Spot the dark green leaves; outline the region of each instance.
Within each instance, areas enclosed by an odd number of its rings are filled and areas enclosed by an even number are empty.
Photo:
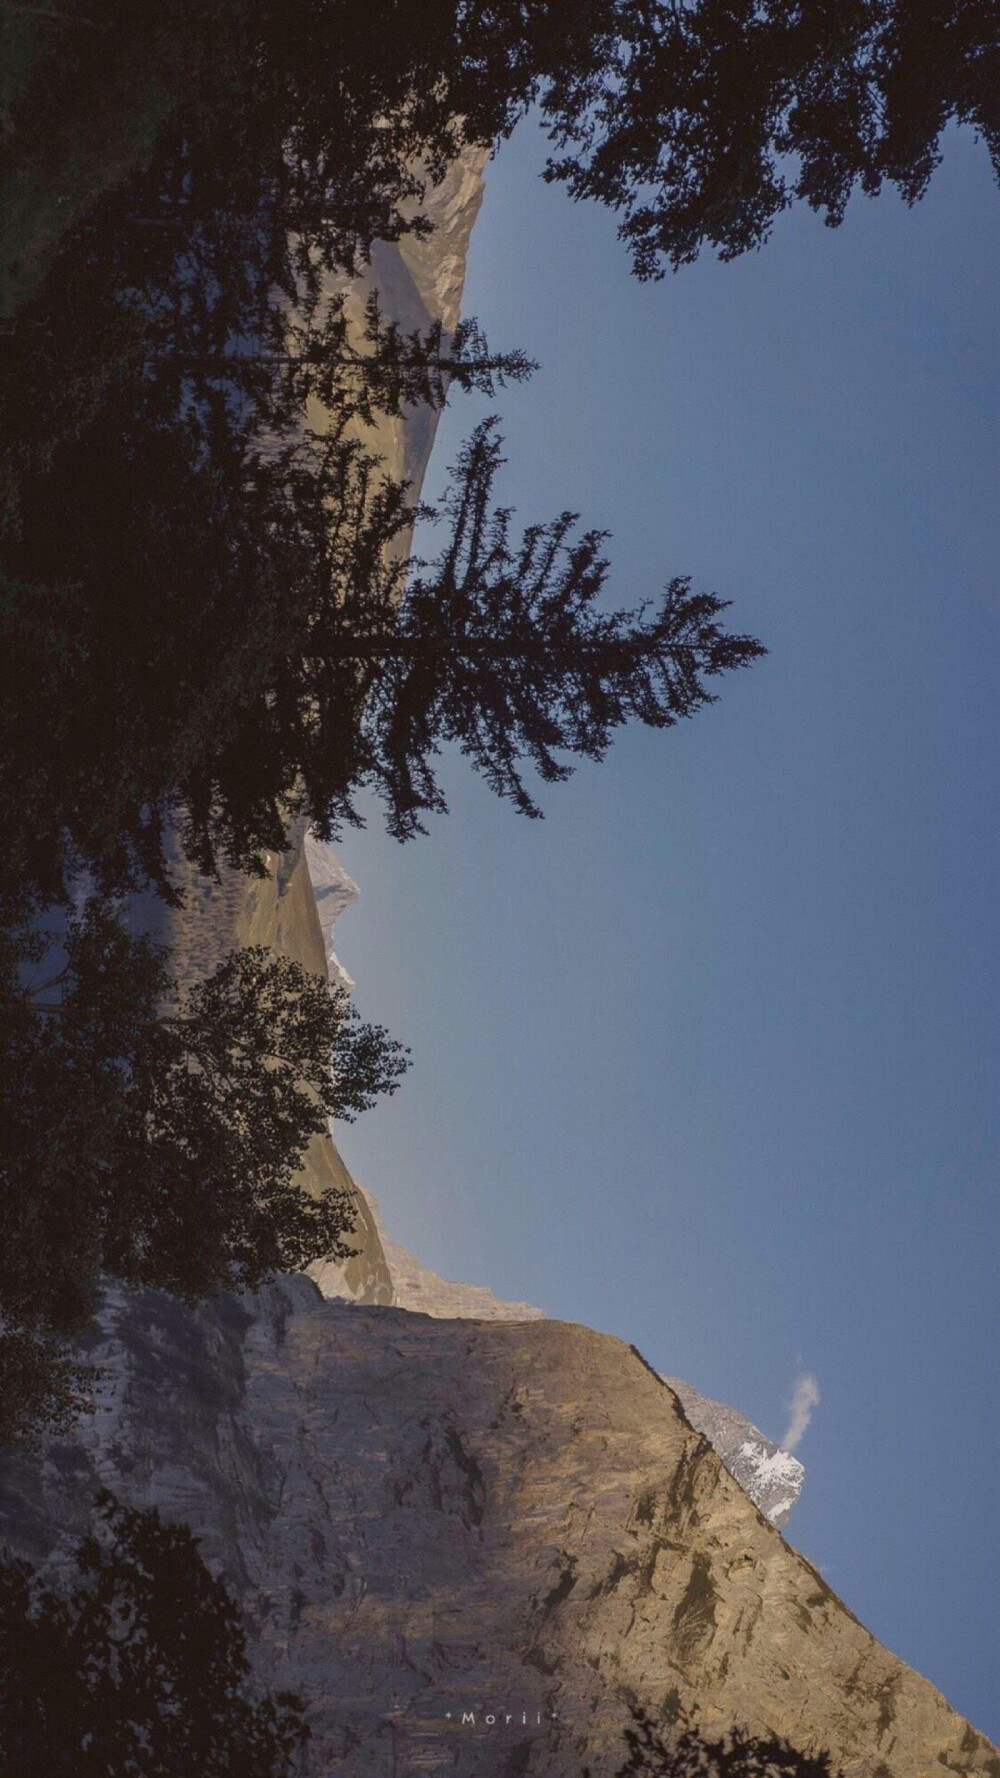
[[[158,947],[130,936],[112,909],[93,901],[46,954],[26,963],[10,945],[0,996],[4,1143],[0,1155],[0,1367],[8,1372],[11,1426],[48,1411],[38,1397],[44,1356],[52,1339],[80,1334],[95,1305],[102,1275],[167,1290],[192,1303],[222,1286],[254,1287],[271,1274],[301,1270],[317,1258],[349,1256],[352,1212],[345,1193],[310,1197],[295,1177],[307,1145],[335,1117],[353,1117],[399,1085],[407,1054],[381,1027],[363,1024],[343,996],[280,955],[256,947],[240,951],[184,996],[177,992]],[[53,1371],[53,1411],[60,1411],[68,1386]]]
[[[29,1562],[9,1561],[0,1565],[0,1766],[21,1778],[49,1778],[66,1770],[78,1778],[175,1778],[179,1772],[205,1778],[282,1778],[309,1737],[300,1699],[289,1693],[259,1696],[252,1688],[242,1616],[226,1585],[210,1573],[187,1526],[163,1522],[156,1509],[137,1512],[106,1491],[98,1496],[95,1529],[77,1545],[71,1583],[59,1592],[43,1584]]]

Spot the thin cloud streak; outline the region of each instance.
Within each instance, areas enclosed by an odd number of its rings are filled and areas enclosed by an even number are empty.
[[[812,1373],[804,1372],[797,1379],[792,1395],[789,1424],[780,1446],[788,1452],[795,1452],[809,1426],[814,1408],[822,1400],[817,1379]]]

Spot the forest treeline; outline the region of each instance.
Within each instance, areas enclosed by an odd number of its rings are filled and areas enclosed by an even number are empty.
[[[468,140],[493,145],[535,106],[553,144],[547,176],[618,210],[624,239],[642,276],[683,264],[707,246],[729,257],[761,244],[780,210],[800,198],[836,224],[855,188],[874,195],[887,181],[911,201],[922,195],[940,157],[941,132],[954,120],[978,130],[997,164],[1000,54],[993,0],[587,0],[425,0],[410,8],[391,0],[146,0],[65,0],[57,10],[16,3],[3,6],[4,210],[0,313],[10,313],[37,283],[66,226],[131,167],[173,155],[180,131],[201,171],[201,201],[247,215],[265,186],[297,235],[348,266],[373,238],[389,239],[403,227],[400,206]]]
[[[407,1061],[401,1045],[287,960],[255,950],[235,954],[194,988],[175,981],[169,956],[130,923],[130,898],[140,891],[178,902],[177,848],[209,879],[228,866],[259,873],[299,820],[334,838],[373,794],[393,835],[406,841],[445,808],[435,762],[450,745],[525,816],[578,757],[597,761],[626,721],[667,729],[712,702],[721,678],[763,654],[761,642],[728,625],[725,600],[671,567],[662,586],[611,604],[606,534],[566,512],[520,524],[502,502],[503,437],[496,417],[473,429],[433,507],[388,472],[372,442],[377,421],[475,389],[494,396],[535,369],[519,345],[495,350],[475,320],[406,334],[373,296],[358,323],[344,293],[375,242],[428,232],[422,202],[465,146],[495,146],[532,110],[550,135],[549,180],[613,208],[638,277],[654,278],[710,249],[727,258],[762,245],[783,208],[802,200],[835,226],[851,194],[893,185],[911,202],[927,188],[949,123],[974,127],[1000,170],[1000,54],[995,8],[984,0],[429,0],[157,0],[60,0],[59,8],[2,5],[0,352],[0,644],[7,669],[0,765],[0,1019],[4,1129],[0,1171],[0,1437],[27,1441],[84,1406],[89,1382],[75,1351],[107,1274],[194,1300],[350,1249],[350,1214],[343,1196],[307,1197],[295,1172],[312,1135],[396,1088]]]

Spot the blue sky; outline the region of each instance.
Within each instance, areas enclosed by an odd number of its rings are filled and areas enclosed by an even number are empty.
[[[1000,1739],[1000,1551],[994,1506],[1000,1462],[996,1320],[1000,847],[995,816],[997,739],[1000,198],[981,147],[957,135],[922,205],[857,200],[838,232],[800,208],[783,218],[766,250],[726,267],[708,259],[657,286],[635,282],[609,215],[540,182],[541,139],[526,127],[493,163],[472,247],[466,301],[496,347],[522,346],[542,363],[534,381],[500,400],[509,459],[499,493],[527,523],[569,507],[614,532],[612,595],[632,605],[677,572],[733,601],[732,621],[766,640],[769,659],[721,685],[720,703],[666,736],[630,729],[603,762],[544,792],[545,822],[523,822],[458,761],[444,762],[451,815],[404,848],[372,826],[340,848],[363,893],[337,932],[363,1015],[383,1019],[415,1052],[401,1093],[342,1135],[347,1162],[382,1203],[394,1234],[430,1265],[634,1341],[654,1365],[742,1408],[772,1437],[783,1433],[796,1375],[815,1372],[823,1397],[799,1451],[809,1474],[788,1534],[878,1638],[934,1680],[981,1729]],[[428,493],[483,407],[465,399],[445,415]]]

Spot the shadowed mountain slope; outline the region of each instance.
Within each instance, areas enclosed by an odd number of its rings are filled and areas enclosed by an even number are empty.
[[[196,1314],[153,1292],[109,1298],[94,1355],[107,1369],[98,1414],[72,1439],[6,1462],[0,1472],[0,1531],[19,1550],[55,1561],[85,1520],[98,1482],[189,1523],[245,1601],[255,1630],[255,1660],[263,1676],[306,1693],[314,1732],[309,1774],[367,1778],[448,1772],[462,1778],[578,1778],[585,1763],[601,1778],[618,1771],[631,1698],[661,1720],[682,1705],[712,1734],[737,1722],[789,1737],[799,1748],[826,1747],[852,1778],[926,1778],[947,1772],[1000,1778],[1000,1756],[921,1678],[881,1647],[748,1500],[662,1379],[624,1343],[563,1322],[443,1321],[399,1310],[324,1301],[308,1279],[288,1279],[256,1299],[223,1298]]]

